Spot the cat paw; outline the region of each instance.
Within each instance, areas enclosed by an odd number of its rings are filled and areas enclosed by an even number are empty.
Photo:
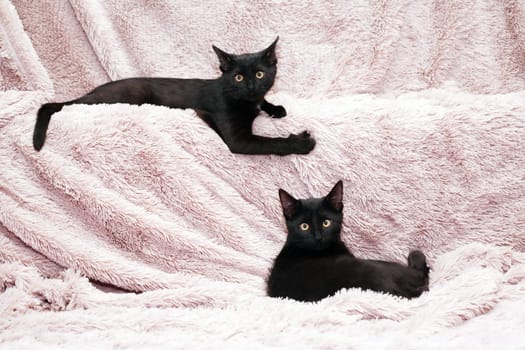
[[[423,272],[428,275],[429,270],[424,253],[418,250],[415,250],[410,252],[408,258],[407,257],[408,266],[412,268]]]
[[[290,134],[289,139],[293,141],[294,146],[294,153],[299,154],[307,154],[314,149],[316,142],[314,138],[310,134],[308,131],[304,131],[299,134]]]
[[[274,106],[273,110],[271,111],[270,116],[273,118],[281,118],[286,116],[287,114],[286,109],[282,106]]]

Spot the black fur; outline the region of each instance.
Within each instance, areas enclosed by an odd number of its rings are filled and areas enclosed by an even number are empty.
[[[272,138],[252,135],[252,123],[262,110],[273,117],[280,118],[286,116],[286,110],[281,106],[274,106],[263,98],[275,81],[277,59],[274,51],[278,38],[266,49],[256,53],[237,55],[229,54],[213,46],[214,50],[219,58],[222,75],[216,79],[135,78],[119,80],[102,85],[80,98],[62,103],[46,103],[39,109],[33,137],[34,148],[38,151],[43,147],[51,115],[61,110],[63,106],[73,104],[124,103],[137,105],[146,104],[161,105],[173,108],[193,108],[207,124],[217,132],[233,153],[252,154],[275,154],[280,155],[309,153],[315,147],[315,140],[305,131],[297,135],[292,134],[285,138]]]
[[[283,190],[278,190],[288,232],[286,243],[276,258],[267,281],[267,294],[272,297],[283,297],[303,301],[316,301],[332,295],[341,289],[354,287],[387,293],[408,298],[417,297],[424,291],[428,291],[429,271],[425,256],[420,250],[412,251],[408,257],[408,266],[392,262],[356,258],[347,248],[340,238],[343,216],[342,212],[343,206],[342,200],[343,184],[340,180],[326,197],[297,200]],[[323,226],[324,220],[329,220],[329,225]]]

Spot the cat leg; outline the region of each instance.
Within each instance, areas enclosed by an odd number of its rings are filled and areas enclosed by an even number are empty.
[[[256,154],[260,155],[269,154],[281,155],[282,156],[292,154],[308,154],[315,146],[315,140],[311,137],[309,133],[306,131],[298,135],[292,134],[286,138],[279,137],[275,138],[265,137],[252,134],[234,137],[227,137],[221,136],[229,148],[232,153],[243,154]]]
[[[270,103],[266,100],[264,99],[262,104],[261,105],[261,110],[265,112],[270,116],[274,118],[281,118],[287,115],[287,113],[284,107],[282,106],[277,106]]]

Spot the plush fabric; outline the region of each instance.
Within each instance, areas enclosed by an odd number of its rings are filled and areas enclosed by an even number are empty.
[[[525,7],[521,1],[374,1],[290,2],[228,1],[206,2],[174,1],[0,1],[0,290],[0,349],[180,348],[285,349],[404,349],[523,348],[525,276]],[[231,53],[258,51],[268,46],[278,34],[278,79],[267,100],[285,106],[289,116],[275,121],[262,113],[253,127],[256,134],[278,137],[308,129],[318,142],[311,155],[253,156],[231,154],[218,136],[190,111],[148,105],[70,105],[52,117],[45,148],[36,153],[30,145],[36,112],[42,102],[72,100],[105,81],[133,76],[157,76],[213,78],[220,73],[211,44]],[[280,187],[299,198],[324,196],[340,178],[344,181],[345,222],[342,237],[356,256],[404,262],[410,249],[423,249],[432,267],[429,291],[413,301],[362,290],[345,290],[318,303],[302,303],[265,297],[265,277],[286,236],[277,192]]]

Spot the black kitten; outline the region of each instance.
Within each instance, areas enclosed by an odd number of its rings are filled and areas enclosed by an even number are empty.
[[[252,124],[261,109],[277,119],[286,116],[286,110],[281,106],[275,106],[265,100],[264,96],[274,83],[277,59],[274,51],[278,37],[268,48],[260,52],[238,55],[229,54],[213,46],[214,50],[219,58],[222,75],[216,79],[131,78],[107,83],[96,88],[87,94],[77,99],[62,103],[46,103],[39,109],[33,137],[33,143],[35,150],[39,151],[44,144],[51,115],[61,110],[64,105],[77,104],[124,103],[137,105],[146,104],[161,105],[173,108],[194,109],[207,124],[217,132],[233,153],[252,154],[275,154],[280,155],[309,153],[315,147],[315,140],[305,131],[297,135],[292,133],[286,138],[272,138],[253,135]]]
[[[392,262],[359,259],[352,254],[341,240],[340,235],[343,220],[342,209],[343,184],[340,180],[326,197],[297,200],[283,190],[278,190],[288,232],[286,243],[275,260],[267,282],[267,294],[272,297],[285,297],[303,301],[317,301],[335,293],[340,289],[356,287],[381,292],[385,292],[408,298],[417,297],[424,291],[428,291],[429,271],[425,256],[421,251],[412,251],[408,257],[408,266]]]

